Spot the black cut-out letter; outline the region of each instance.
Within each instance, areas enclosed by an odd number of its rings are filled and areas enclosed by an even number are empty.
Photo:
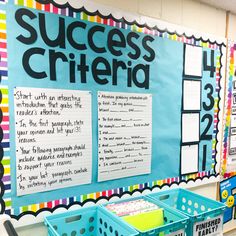
[[[112,29],[108,34],[108,39],[107,44],[108,48],[112,54],[116,56],[121,56],[123,51],[115,49],[116,48],[125,48],[126,46],[126,42],[125,38],[123,34],[120,30],[116,29]]]
[[[75,39],[74,30],[77,28],[86,29],[86,24],[83,22],[81,22],[77,21],[72,23],[68,26],[67,33],[67,38],[72,47],[76,48],[74,49],[82,50],[86,50],[87,48],[85,44],[83,43],[78,43]],[[77,36],[76,39],[78,38],[78,35],[75,36]]]
[[[15,38],[22,43],[29,45],[35,43],[37,39],[37,33],[33,26],[25,21],[24,18],[23,20],[24,16],[26,16],[30,19],[32,20],[36,18],[37,17],[34,13],[29,10],[24,8],[21,8],[16,11],[15,16],[16,22],[23,28],[28,31],[29,35],[30,36],[25,36],[21,34]]]
[[[41,48],[34,47],[36,48],[31,48],[26,51],[25,52],[23,56],[22,61],[23,67],[27,74],[32,77],[36,79],[42,79],[48,76],[47,75],[45,72],[46,71],[38,72],[32,69],[32,67],[30,65],[30,60],[31,56],[36,55],[44,55],[45,53],[45,49]]]
[[[142,41],[143,48],[149,53],[149,56],[145,55],[143,56],[144,60],[147,60],[145,61],[150,62],[154,60],[155,58],[155,51],[146,43],[151,42],[155,41],[153,40],[155,39],[150,36],[148,35],[144,37]]]
[[[95,42],[94,37],[95,33],[98,32],[102,32],[102,34],[105,30],[106,29],[102,26],[101,26],[98,25],[93,27],[89,30],[88,35],[88,41],[89,45],[92,49],[94,52],[99,53],[105,53],[106,51],[105,47],[98,47],[96,44],[95,46],[94,40]]]
[[[138,59],[140,57],[141,51],[139,47],[133,42],[133,38],[136,39],[138,39],[140,37],[137,33],[133,32],[130,32],[127,36],[127,42],[130,47],[134,50],[134,53],[130,52],[128,54],[129,58],[133,59],[134,60]]]
[[[46,23],[45,14],[41,13],[39,13],[39,26],[41,35],[43,40],[48,46],[52,47],[56,47],[65,48],[65,22],[64,18],[60,17],[59,18],[58,34],[57,35],[55,39],[50,39],[48,36],[48,32],[52,29],[48,29],[47,31]],[[55,27],[55,25],[52,26]]]
[[[94,80],[99,84],[104,85],[108,83],[109,82],[107,78],[101,78],[100,76],[112,75],[111,74],[111,68],[109,63],[105,58],[101,57],[98,57],[93,61],[92,66],[92,72]],[[101,66],[105,67],[103,68],[105,69],[101,69]],[[98,69],[99,65],[100,63],[100,69]]]

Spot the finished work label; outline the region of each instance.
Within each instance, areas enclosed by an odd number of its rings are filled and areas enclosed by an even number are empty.
[[[223,219],[222,215],[217,216],[219,217],[214,217],[214,218],[199,222],[197,222],[194,224],[193,231],[193,235],[196,236],[222,236],[223,234]]]
[[[98,181],[103,181],[138,175],[147,174],[151,172],[151,157],[152,149],[151,151],[152,141],[152,95],[148,94],[118,93],[112,92],[98,92],[98,135],[99,139],[98,146]]]
[[[91,137],[91,94],[86,91],[63,90],[34,88],[15,88],[14,93],[15,119],[16,164],[17,192],[18,196],[37,192],[41,192],[71,186],[90,183],[91,179],[92,140]]]

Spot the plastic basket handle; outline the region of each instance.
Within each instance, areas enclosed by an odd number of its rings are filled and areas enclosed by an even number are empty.
[[[79,221],[81,219],[81,215],[75,215],[77,216],[73,216],[65,218],[65,223],[71,223],[77,221]]]
[[[160,195],[159,197],[159,200],[164,201],[162,200],[166,200],[170,198],[170,195],[168,194],[164,195]]]
[[[187,224],[188,221],[186,220],[181,222],[183,225]]]
[[[155,230],[153,230],[147,233],[149,235],[154,235],[155,234]]]
[[[195,216],[197,220],[201,220],[200,221],[204,220],[204,216],[205,214],[197,216]]]

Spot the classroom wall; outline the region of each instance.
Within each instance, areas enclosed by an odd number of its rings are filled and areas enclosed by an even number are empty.
[[[229,14],[229,23],[228,36],[229,38],[235,40],[236,38],[236,15],[234,14]]]
[[[175,24],[190,28],[194,30],[222,37],[225,37],[226,27],[226,15],[227,15],[225,10],[219,9],[213,7],[202,3],[198,1],[186,0],[128,0],[94,0],[94,2],[106,5],[134,13],[139,14],[150,17],[155,18]],[[213,199],[216,199],[217,195],[217,184],[208,184],[210,185],[194,188],[193,190],[197,193],[204,195]],[[229,14],[228,34],[228,38],[236,40],[236,14]]]
[[[198,31],[216,35],[216,36],[225,37],[226,25],[226,10],[218,9],[200,2],[197,0],[194,1],[190,0],[128,0],[130,1],[124,0],[93,0],[95,2],[128,11],[163,20],[172,23],[191,28]],[[229,17],[228,34],[228,38],[236,40],[236,14],[229,13]]]
[[[225,36],[226,20],[226,11],[214,8],[205,4],[201,3],[197,1],[185,0],[126,0],[94,0],[94,2],[100,3],[124,10],[163,20],[172,23],[191,28],[195,30],[212,34],[223,37]],[[236,15],[234,21],[232,27],[236,25]]]
[[[221,37],[225,37],[226,25],[226,11],[209,6],[201,3],[197,1],[185,0],[93,0],[94,2],[131,12],[155,18],[186,27],[188,27],[198,31],[213,34]],[[216,200],[217,188],[217,183],[211,184],[191,189],[197,193],[198,193]],[[236,40],[236,15],[230,13],[229,18],[229,26],[228,30],[229,34],[229,38]],[[40,230],[44,230],[46,235],[45,228],[39,227],[39,230],[33,229],[34,231],[41,232]],[[27,235],[23,230],[20,235]],[[30,236],[31,231],[27,230]]]

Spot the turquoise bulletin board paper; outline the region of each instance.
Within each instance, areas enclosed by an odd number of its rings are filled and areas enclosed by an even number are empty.
[[[179,112],[181,108],[182,85],[183,45],[182,43],[177,42],[156,37],[152,44],[157,55],[150,68],[150,90],[140,89],[135,87],[127,88],[126,83],[125,74],[121,74],[121,78],[118,79],[118,86],[106,85],[107,86],[98,85],[93,81],[91,72],[88,73],[87,85],[76,82],[75,84],[69,83],[68,76],[65,71],[69,70],[62,63],[58,66],[59,70],[57,82],[51,81],[47,78],[40,80],[30,78],[21,66],[22,54],[30,47],[24,45],[15,39],[20,34],[26,35],[25,33],[15,20],[15,13],[18,7],[12,6],[11,14],[8,16],[9,24],[15,30],[9,30],[9,64],[11,68],[9,71],[9,87],[10,107],[14,108],[13,99],[13,91],[14,87],[38,87],[64,89],[75,89],[92,91],[93,137],[93,169],[92,184],[68,188],[66,192],[62,189],[18,197],[16,195],[16,189],[15,182],[13,182],[14,195],[13,200],[14,206],[17,207],[31,203],[36,203],[39,196],[42,201],[48,201],[57,198],[64,198],[67,196],[80,195],[85,193],[96,192],[106,189],[115,188],[122,186],[127,186],[138,183],[141,183],[155,179],[162,179],[179,175],[179,156],[175,154],[180,152],[179,148],[180,138],[180,123],[181,119]],[[97,91],[104,91],[146,93],[153,93],[153,113],[152,171],[150,175],[146,175],[97,183],[97,134]],[[59,16],[47,13],[44,13],[47,18],[48,28],[52,38],[57,34],[57,28],[54,22],[58,22]],[[32,60],[32,64],[37,66],[38,72],[45,68],[48,58],[40,55]],[[34,45],[29,46],[42,47],[46,47],[39,36],[39,41]],[[88,59],[98,56],[90,50],[87,50]],[[65,17],[66,24],[76,21],[73,18]],[[57,49],[60,51],[76,52],[72,47],[68,46],[67,50]],[[32,20],[31,23],[36,29],[37,25],[37,20]],[[113,27],[104,26],[107,33]],[[15,141],[15,136],[11,135],[11,141],[12,145]],[[16,180],[16,170],[14,169],[12,178]],[[14,121],[12,118],[11,123],[11,129],[14,130]],[[9,116],[14,117],[14,112],[11,108]],[[86,33],[81,35],[82,41],[86,41],[85,37]],[[95,25],[95,23],[87,22],[88,27]],[[107,53],[105,57],[111,61],[111,56]],[[130,31],[120,29],[125,35]],[[12,147],[12,156],[16,152]],[[38,12],[30,9],[33,13],[38,14]],[[175,162],[171,158],[176,155]],[[13,79],[17,73],[17,80]],[[12,163],[13,169],[16,163]],[[104,42],[102,37],[99,41]],[[145,35],[140,34],[141,38]],[[175,116],[171,114],[179,114]],[[122,59],[127,61],[127,58]]]
[[[203,146],[207,144],[207,152],[206,157],[207,155],[206,162],[206,166],[205,170],[209,170],[211,169],[212,161],[210,157],[212,153],[212,147],[213,143],[212,139],[208,140],[201,140],[199,150],[199,171],[204,171],[202,164],[203,154]],[[212,83],[213,78],[210,77],[210,72],[208,71],[203,71],[203,75],[201,80],[202,82],[202,88],[206,87],[208,85],[206,84],[211,84],[212,88],[212,97],[216,97],[217,96],[216,89],[216,83]],[[208,132],[209,134],[213,134],[214,124],[214,119],[215,100],[214,102],[214,108],[209,111],[204,110],[203,107],[203,103],[201,103],[200,121],[200,123],[204,116],[205,115],[210,114],[212,117],[213,122],[211,124]],[[208,86],[207,89],[202,89],[202,101],[206,101],[206,105],[209,106],[210,103],[208,97],[210,96],[211,90]],[[200,133],[202,134],[206,128],[208,124],[209,119],[205,119],[201,126],[201,131]],[[215,53],[214,51],[214,56],[215,58],[219,57],[220,53],[216,51]],[[211,55],[211,50],[209,49],[203,49],[207,51],[207,55]],[[208,56],[207,60],[207,64],[210,65],[211,64],[210,60],[210,56]],[[214,61],[214,65],[216,68],[216,59]]]
[[[81,20],[81,13],[76,13],[76,18],[59,15],[15,5],[10,2],[1,7],[7,11],[7,39],[8,61],[8,81],[2,81],[1,85],[8,85],[9,95],[10,137],[11,177],[11,192],[4,195],[5,198],[11,198],[12,207],[16,215],[20,214],[20,207],[41,202],[48,202],[57,199],[63,199],[75,196],[78,197],[85,194],[118,188],[170,178],[177,178],[179,182],[185,181],[185,177],[180,174],[181,126],[183,85],[183,79],[201,80],[200,138],[202,133],[207,130],[207,134],[210,134],[212,138],[207,140],[199,140],[198,172],[206,171],[210,174],[217,174],[217,170],[212,170],[213,156],[212,152],[214,123],[214,110],[219,104],[214,104],[213,108],[207,111],[203,109],[203,101],[208,105],[211,98],[218,98],[219,94],[216,90],[215,72],[213,77],[210,77],[210,72],[203,68],[202,78],[184,77],[183,73],[184,57],[184,42],[170,39],[163,31],[160,35],[148,35],[155,40],[147,44],[155,53],[155,58],[150,63],[143,59],[144,55],[150,56],[142,45],[142,41],[148,34],[135,32],[140,37],[134,41],[140,48],[140,57],[136,60],[132,60],[127,56],[128,52],[135,53],[134,49],[128,45],[120,49],[123,56],[114,56],[108,51],[107,39],[109,32],[117,27]],[[14,101],[14,90],[17,87],[47,88],[92,91],[92,164],[92,183],[78,186],[27,195],[18,197],[16,193],[16,163]],[[101,182],[97,182],[98,168],[98,124],[97,91],[124,92],[129,93],[152,94],[152,152],[151,173],[149,174]],[[91,66],[87,74],[87,83],[81,83],[81,79],[77,73],[75,83],[70,83],[69,64],[58,60],[57,64],[56,81],[50,80],[49,71],[49,60],[48,55],[50,49],[63,53],[68,59],[70,52],[74,54],[76,63],[80,63],[80,54],[86,54],[87,65],[91,65],[96,57],[100,56],[104,58],[111,64],[114,59],[123,61],[127,65],[130,60],[133,68],[139,64],[149,64],[149,88],[138,88],[133,82],[131,87],[127,87],[127,71],[119,70],[117,81],[117,85],[112,85],[111,76],[108,76],[108,84],[100,85],[94,81],[91,71]],[[83,51],[75,50],[65,38],[65,49],[58,47],[49,47],[42,39],[39,29],[39,14],[45,16],[47,32],[51,39],[57,36],[59,18],[64,21],[66,27],[73,22],[82,22],[86,25],[86,29],[76,31],[75,39],[86,44],[87,49]],[[25,52],[32,47],[38,47],[45,51],[45,55],[36,55],[31,58],[30,64],[35,71],[46,71],[48,76],[43,79],[31,78],[24,69],[22,63],[22,58]],[[28,45],[20,42],[17,38],[21,35],[28,38],[30,33],[16,22],[15,15],[20,9],[25,10],[33,16],[32,20],[25,15],[23,20],[37,31],[37,41]],[[93,51],[87,43],[87,34],[89,29],[95,26],[104,26],[104,32],[95,33],[94,39],[97,46],[106,48],[107,52],[99,54]],[[214,50],[214,67],[218,58],[222,56],[221,46],[217,44],[218,49],[213,49],[202,47],[203,52],[207,54],[207,65],[211,65],[211,54]],[[117,28],[126,37],[134,29],[129,25],[125,28]],[[203,148],[205,144],[206,150],[206,160],[205,167],[203,167]],[[143,80],[144,74],[140,71],[137,75],[140,84]],[[191,44],[195,44],[199,40],[192,36]],[[204,115],[210,115],[213,121],[209,123],[209,118],[203,119]],[[207,87],[207,83],[211,85],[211,88]]]

